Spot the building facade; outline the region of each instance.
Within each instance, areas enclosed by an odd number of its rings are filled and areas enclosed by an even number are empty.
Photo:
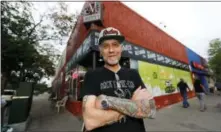
[[[160,108],[181,101],[181,97],[177,90],[177,84],[181,77],[186,81],[190,88],[193,89],[193,77],[198,75],[205,87],[208,87],[206,79],[208,72],[205,67],[206,63],[204,59],[169,35],[141,16],[120,2],[116,1],[117,2],[86,2],[79,17],[70,37],[67,45],[65,62],[55,78],[55,83],[58,78],[62,79],[62,84],[58,89],[65,95],[64,91],[69,91],[69,99],[67,105],[67,109],[76,115],[81,114],[81,102],[78,100],[79,90],[82,86],[85,74],[88,69],[94,69],[103,65],[104,63],[99,54],[98,45],[98,37],[100,30],[106,27],[114,27],[120,30],[125,37],[125,42],[123,42],[123,49],[122,58],[119,63],[124,67],[132,68],[138,70],[141,76],[143,81],[148,89],[154,96],[158,108]],[[189,97],[195,97],[194,93],[192,91],[188,93]]]

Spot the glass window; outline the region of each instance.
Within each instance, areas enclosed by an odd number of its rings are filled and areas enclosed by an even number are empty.
[[[94,41],[95,45],[98,45],[98,37],[95,37],[95,43]]]
[[[133,69],[138,69],[138,61],[133,59],[130,59],[130,68]]]
[[[134,47],[134,52],[136,56],[139,55],[139,48],[135,46]]]
[[[157,54],[157,60],[163,62],[164,62],[164,56]]]
[[[183,66],[181,65],[183,64],[177,61],[177,64],[175,64],[179,67]]]
[[[147,55],[148,59],[151,59],[156,60],[156,54],[154,52],[148,51],[147,50]]]
[[[90,48],[91,40],[90,34],[88,38],[87,37],[83,44],[83,53],[88,52],[89,46]]]
[[[172,60],[172,65],[174,65],[175,66],[177,62],[178,61]]]
[[[170,58],[166,57],[165,56],[165,61],[167,64],[171,63],[172,60]]]
[[[182,68],[185,68],[186,66],[186,65],[182,63]]]
[[[99,36],[99,32],[95,32],[95,37],[98,38]]]

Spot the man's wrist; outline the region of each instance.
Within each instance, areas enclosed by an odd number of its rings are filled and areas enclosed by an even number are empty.
[[[99,96],[99,97],[101,101],[101,103],[102,109],[106,110],[109,109],[109,104],[107,98],[107,96],[106,95],[103,95]]]
[[[102,100],[101,103],[102,109],[106,110],[109,109],[108,103],[107,100]]]

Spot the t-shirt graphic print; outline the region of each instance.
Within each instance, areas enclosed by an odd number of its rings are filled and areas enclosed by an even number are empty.
[[[133,69],[122,68],[116,73],[104,67],[91,71],[88,71],[85,76],[84,85],[80,92],[80,96],[81,100],[85,95],[93,95],[98,96],[102,94],[109,96],[118,97],[120,98],[131,99],[134,91],[140,86],[145,89],[145,86],[142,81],[137,71]],[[94,132],[112,132],[116,131],[116,132],[120,131],[135,132],[145,132],[144,123],[143,124],[143,119],[139,119],[127,116],[125,116],[127,117],[118,122],[102,127],[92,130]]]

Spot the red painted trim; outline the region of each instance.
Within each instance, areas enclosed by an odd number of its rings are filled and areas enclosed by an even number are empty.
[[[106,2],[102,2],[104,7],[103,12],[103,26],[106,27],[110,27],[108,26],[114,27],[120,30],[123,35],[124,35],[126,40],[134,44],[142,47],[156,52],[167,56],[180,61],[184,63],[188,64],[188,59],[185,46],[174,38],[159,28],[143,17],[138,14],[134,11],[119,1],[109,2],[110,1]]]
[[[180,93],[174,93],[176,94],[165,95],[157,97],[154,98],[156,103],[157,109],[160,109],[165,107],[179,102],[182,101],[182,96],[181,98]],[[81,116],[82,114],[82,103],[79,101],[68,101],[66,107],[74,116]],[[195,93],[192,91],[188,93],[188,98],[191,98],[195,97]]]

